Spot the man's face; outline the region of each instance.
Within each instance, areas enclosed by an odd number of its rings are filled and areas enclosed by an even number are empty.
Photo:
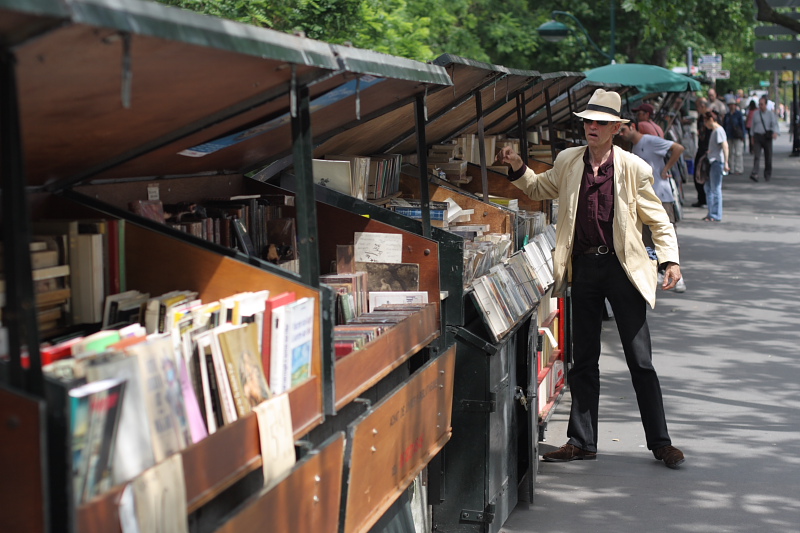
[[[628,124],[622,124],[619,129],[618,135],[628,142],[633,142],[634,132],[634,127]]]
[[[713,102],[716,98],[716,93],[715,89],[711,88],[713,89],[709,89],[708,94],[709,101]]]
[[[621,123],[619,122],[599,121],[584,119],[584,130],[588,146],[594,148],[610,147],[613,141],[613,137],[619,130]]]
[[[698,114],[702,116],[707,110],[707,104],[706,100],[702,99],[698,99],[696,103],[696,106]]]
[[[759,102],[759,108],[761,111],[765,111],[767,107],[767,103],[766,100],[762,99],[760,99]]]
[[[637,110],[636,115],[637,121],[645,121],[649,120],[650,116],[649,112],[645,110]]]

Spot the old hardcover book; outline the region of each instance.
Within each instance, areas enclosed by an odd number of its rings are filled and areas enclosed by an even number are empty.
[[[315,322],[315,298],[305,297],[287,306],[289,312],[287,344],[287,362],[288,366],[287,373],[286,390],[300,384],[311,376],[311,368],[312,346]]]
[[[238,419],[238,415],[234,400],[230,382],[226,368],[224,357],[219,339],[219,334],[236,327],[229,323],[225,323],[211,330],[211,359],[213,363],[213,373],[216,381],[217,389],[222,417],[224,424],[230,424]],[[208,371],[212,371],[211,367]]]
[[[388,263],[356,262],[356,271],[363,271],[368,273],[367,289],[369,292],[380,291],[419,291],[419,265],[410,263]]]
[[[296,300],[296,296],[294,292],[284,292],[268,299],[266,302],[263,322],[264,322],[261,346],[261,354],[262,366],[267,383],[271,385],[271,359],[273,340],[273,331],[275,327],[274,320],[276,320],[274,313],[275,309],[282,307]]]
[[[354,245],[337,245],[336,269],[336,273],[342,274],[345,273],[352,273],[356,271],[356,266],[354,256]]]
[[[251,323],[222,332],[218,335],[232,392],[234,403],[239,417],[243,417],[252,411],[254,407],[271,396],[270,392],[265,379],[258,350],[258,342],[260,330],[256,323]]]

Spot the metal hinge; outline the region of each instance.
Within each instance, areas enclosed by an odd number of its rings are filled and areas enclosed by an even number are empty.
[[[496,400],[493,399],[488,401],[470,400],[461,400],[460,403],[461,411],[472,412],[485,412],[492,413],[496,411]]]
[[[461,510],[460,517],[461,521],[478,523],[491,524],[493,521],[495,516],[494,512],[483,511]]]

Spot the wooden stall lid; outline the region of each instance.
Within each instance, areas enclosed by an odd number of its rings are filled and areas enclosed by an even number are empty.
[[[429,461],[438,453],[451,436],[452,397],[456,348],[454,344],[440,356],[426,364],[407,381],[348,428],[349,476],[347,482],[346,508],[344,533],[362,533],[369,530],[408,486]]]
[[[216,531],[223,533],[260,533],[264,531],[279,533],[334,533],[338,530],[341,494],[344,451],[344,435],[340,432],[330,439],[318,449],[311,452],[298,463],[288,477],[264,494],[254,498]]]
[[[335,369],[336,391],[336,408],[340,409],[364,391],[370,388],[413,355],[439,336],[440,332],[437,323],[439,315],[437,306],[430,304],[421,311],[407,318],[360,350],[354,352],[337,361]]]
[[[513,198],[518,200],[519,209],[530,211],[543,211],[543,202],[530,199],[524,192],[509,181],[506,175],[487,169],[488,187],[488,194],[506,198]],[[479,165],[469,163],[467,169],[467,174],[473,178],[471,182],[461,185],[461,188],[480,197],[482,196],[481,173]]]
[[[336,246],[344,244],[354,244],[354,232],[371,232],[403,235],[402,263],[419,264],[419,290],[428,292],[428,302],[436,304],[437,314],[440,304],[439,247],[437,242],[382,222],[346,211],[318,201],[317,206],[318,227],[325,229],[320,231],[319,250],[320,260],[322,268],[336,261]]]
[[[46,439],[44,403],[32,397],[12,391],[0,385],[0,473],[0,499],[4,510],[0,515],[0,531],[22,531],[34,533],[44,533],[48,527],[45,513],[47,498],[45,480],[46,460],[45,455]]]

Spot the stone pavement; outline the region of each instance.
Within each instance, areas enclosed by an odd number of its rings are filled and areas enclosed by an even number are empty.
[[[745,174],[726,176],[723,186],[724,211],[722,223],[702,222],[707,210],[687,206],[678,228],[682,268],[688,289],[684,294],[661,293],[649,320],[654,349],[654,359],[661,381],[672,442],[686,453],[687,461],[679,470],[669,470],[646,449],[635,398],[613,321],[605,322],[601,363],[600,431],[598,460],[567,463],[540,463],[534,504],[520,503],[500,531],[504,533],[593,533],[662,532],[797,533],[800,529],[800,312],[797,303],[800,298],[800,158],[789,157],[792,144],[784,132],[775,143],[772,181],[753,183],[748,179],[753,157],[745,155]],[[565,443],[570,394],[566,394],[550,421],[542,451],[547,452]],[[686,184],[686,206],[697,200],[693,184]]]

